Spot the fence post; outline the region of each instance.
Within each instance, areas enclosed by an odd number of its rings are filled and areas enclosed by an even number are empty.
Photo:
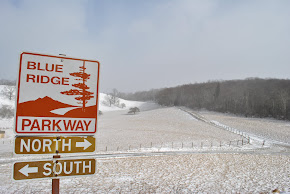
[[[262,148],[263,146],[264,148],[265,142],[265,140],[263,140]]]
[[[152,141],[151,143],[151,149],[152,147]]]
[[[220,140],[220,148],[222,144]]]
[[[201,142],[201,148],[203,148],[203,142]]]
[[[192,143],[192,149],[193,147],[193,141]]]
[[[230,140],[229,147],[231,146],[231,142]]]
[[[117,151],[119,151],[119,145],[117,148]]]
[[[106,147],[106,152],[107,150],[107,145]]]

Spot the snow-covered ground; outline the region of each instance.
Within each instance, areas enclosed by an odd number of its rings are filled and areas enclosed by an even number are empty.
[[[97,159],[97,172],[95,175],[81,178],[66,178],[60,180],[60,193],[162,193],[269,193],[277,188],[281,191],[289,191],[289,182],[290,160],[289,156],[269,155],[235,154],[190,154],[188,155],[160,156],[125,158],[119,158]],[[10,178],[12,163],[0,164],[0,193],[51,193],[51,180],[34,180],[28,181],[12,182]]]
[[[289,177],[290,165],[289,148],[264,147],[260,145],[247,144],[247,139],[241,135],[232,132],[226,128],[216,126],[218,125],[234,128],[242,131],[285,142],[289,142],[289,130],[290,122],[278,121],[270,119],[251,119],[210,112],[197,112],[208,123],[196,118],[184,111],[174,107],[167,108],[150,103],[126,101],[121,99],[119,103],[126,103],[126,108],[122,109],[114,106],[110,107],[101,103],[105,95],[101,93],[100,100],[100,108],[103,112],[98,121],[98,130],[96,134],[97,154],[122,153],[136,153],[153,152],[148,156],[128,155],[108,155],[97,159],[97,172],[94,176],[60,179],[60,185],[61,193],[190,193],[268,193],[277,188],[281,191],[290,191]],[[36,180],[13,182],[11,176],[13,161],[20,160],[28,161],[35,160],[38,156],[12,156],[13,140],[13,119],[0,119],[1,130],[6,130],[6,138],[0,140],[0,193],[51,193],[51,180]],[[140,108],[142,112],[135,114],[128,114],[128,108],[136,106]],[[172,155],[162,155],[162,152],[170,153]],[[98,157],[93,155],[89,157]]]
[[[173,142],[173,147],[181,147],[181,143],[184,143],[184,147],[191,147],[193,142],[194,147],[200,146],[201,142],[207,145],[203,146],[209,146],[211,142],[215,145],[219,145],[221,140],[222,143],[232,141],[241,140],[241,136],[206,124],[198,121],[186,113],[176,108],[172,107],[170,108],[160,108],[149,111],[141,112],[135,115],[131,115],[127,114],[127,111],[118,111],[108,112],[101,116],[98,125],[99,127],[96,135],[97,139],[97,146],[98,150],[106,150],[106,146],[108,150],[117,150],[117,146],[120,149],[125,149],[129,147],[134,148],[143,147],[150,147],[152,142],[153,146],[157,147],[166,146],[171,148]]]
[[[284,142],[290,144],[290,122],[288,121],[281,121],[273,119],[250,118],[235,116],[236,115],[224,114],[215,112],[205,111],[200,111],[199,113],[209,120],[218,121],[218,122],[245,132],[255,134],[269,140],[275,140],[280,142]]]

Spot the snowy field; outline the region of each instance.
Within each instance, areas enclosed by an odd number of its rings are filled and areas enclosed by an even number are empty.
[[[145,111],[135,115],[129,114],[125,111],[119,111],[107,112],[101,116],[98,124],[99,126],[96,137],[97,137],[97,146],[99,150],[104,150],[107,145],[107,150],[116,150],[117,147],[123,148],[127,148],[131,145],[134,148],[140,147],[150,147],[152,142],[153,146],[161,147],[161,144],[171,147],[179,144],[184,143],[184,146],[191,146],[193,144],[198,147],[202,141],[203,142],[208,145],[212,142],[215,146],[221,142],[219,141],[225,142],[241,140],[241,136],[229,132],[206,124],[202,122],[198,121],[188,114],[176,108],[173,107],[169,108],[160,108],[148,111]]]
[[[213,120],[246,132],[255,134],[265,138],[266,139],[272,139],[277,141],[284,142],[290,144],[290,122],[288,121],[281,121],[273,119],[250,118],[240,117],[228,114],[224,114],[215,112],[204,111],[200,111],[199,114],[200,114],[209,120]]]
[[[153,103],[126,101],[121,99],[119,103],[125,103],[127,107],[123,109],[115,106],[109,107],[101,103],[105,96],[101,93],[100,108],[104,113],[99,118],[97,136],[97,154],[89,157],[97,157],[97,172],[94,176],[61,179],[60,189],[61,193],[269,193],[277,188],[283,193],[290,193],[290,166],[289,147],[278,148],[274,145],[269,144],[265,146],[250,144],[240,135],[195,118],[186,112],[174,107],[161,107]],[[0,128],[6,132],[5,138],[0,140],[0,193],[51,193],[51,180],[36,180],[13,182],[11,178],[13,161],[23,160],[28,162],[42,157],[20,156],[12,156],[13,141],[13,119],[1,118],[0,123]],[[196,113],[206,120],[226,125],[249,133],[258,135],[262,138],[275,140],[289,143],[289,137],[290,122],[280,121],[269,119],[258,119],[246,118],[211,112],[202,111]],[[138,106],[142,112],[135,114],[128,114],[128,108]],[[150,155],[140,157],[140,153],[152,153]],[[101,158],[99,154],[108,154]],[[14,104],[5,100],[6,104]],[[161,155],[167,152],[171,155]],[[133,153],[128,155],[121,153]]]
[[[60,180],[60,193],[162,193],[269,193],[277,188],[281,191],[289,191],[289,184],[290,160],[289,156],[266,155],[224,154],[193,154],[189,155],[163,156],[146,157],[126,158],[97,159],[97,166],[98,169],[96,175],[80,178],[66,178]],[[43,180],[23,181],[12,183],[10,179],[12,164],[0,164],[0,193],[51,193],[51,180]]]

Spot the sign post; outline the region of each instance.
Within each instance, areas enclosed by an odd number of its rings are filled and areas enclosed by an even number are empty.
[[[95,139],[94,135],[97,130],[98,107],[99,77],[100,65],[98,61],[68,57],[64,55],[58,56],[25,52],[20,55],[20,61],[17,92],[15,124],[15,132],[18,137],[15,137],[14,154],[55,154],[52,161],[20,162],[15,163],[13,167],[13,180],[28,180],[40,178],[53,178],[52,183],[52,193],[59,193],[59,181],[58,177],[71,176],[91,175],[95,173],[95,159],[83,159],[71,160],[61,159],[59,154],[66,153],[86,153],[95,151]]]
[[[59,184],[60,180],[58,179],[52,179],[52,194],[58,194],[59,192]],[[53,158],[60,158],[60,155],[54,155]]]

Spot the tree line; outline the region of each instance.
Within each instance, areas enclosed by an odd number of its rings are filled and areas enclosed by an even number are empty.
[[[290,80],[286,79],[270,79],[248,78],[244,80],[215,81],[211,81],[204,83],[187,84],[175,87],[158,89],[127,94],[120,93],[120,97],[130,100],[149,101],[153,101],[165,106],[185,106],[194,109],[205,109],[225,113],[232,113],[249,117],[272,117],[277,119],[290,120]]]
[[[16,84],[16,80],[10,80],[4,79],[0,79],[0,85],[1,85],[15,86]]]
[[[269,117],[286,120],[290,120],[290,80],[286,79],[270,79],[248,78],[244,80],[210,81],[203,83],[187,84],[169,88],[154,89],[147,91],[141,91],[133,93],[122,93],[114,89],[111,95],[113,100],[117,97],[129,100],[142,101],[152,101],[164,106],[186,106],[186,107],[199,110],[204,109],[225,113],[232,113],[249,117]],[[0,85],[16,85],[15,81],[6,80],[0,79]],[[3,89],[2,94],[9,94],[12,93]]]

